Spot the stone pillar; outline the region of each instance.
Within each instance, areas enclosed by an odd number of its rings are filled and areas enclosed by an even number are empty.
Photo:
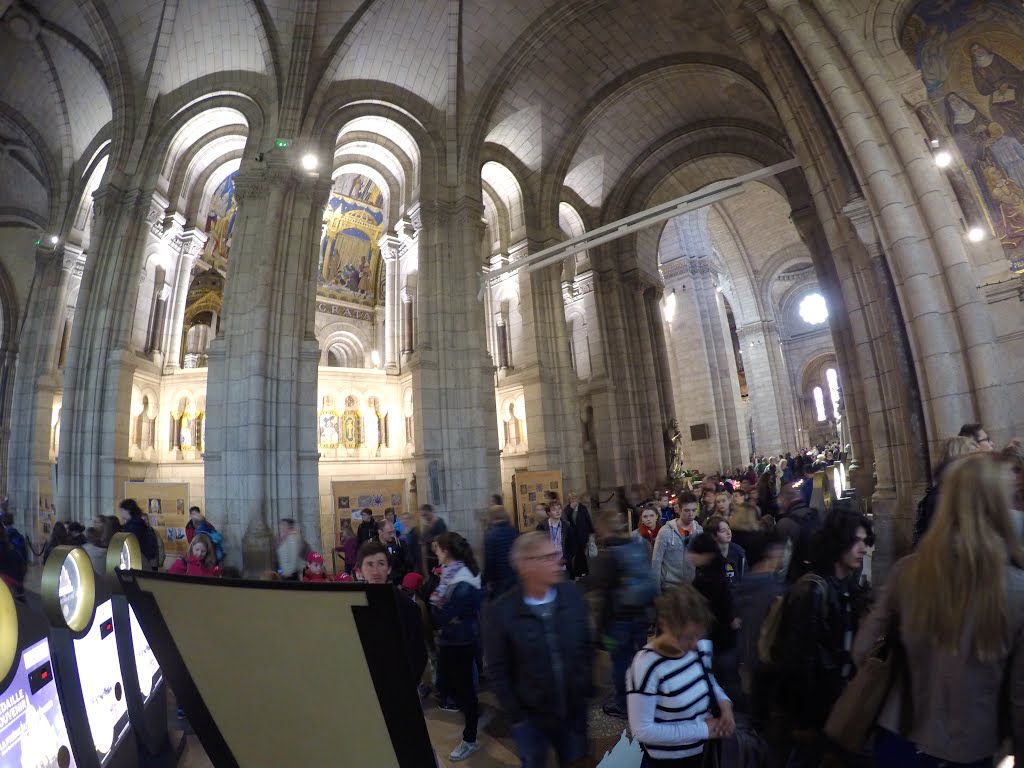
[[[17,370],[5,369],[5,375],[14,377],[8,384],[8,393],[18,406],[10,412],[10,440],[7,454],[9,486],[6,490],[11,510],[20,517],[21,530],[32,530],[32,522],[27,516],[34,508],[37,493],[49,498],[53,497],[52,476],[49,450],[53,401],[63,387],[63,377],[57,368],[62,337],[65,327],[69,292],[81,275],[84,255],[79,247],[66,243],[56,253],[43,248],[36,251],[34,286],[23,311],[24,325],[16,348],[5,350],[5,362],[12,363],[16,352],[18,360]]]
[[[61,453],[57,508],[61,516],[87,521],[99,514],[111,514],[123,492],[123,483],[128,477],[130,403],[132,379],[138,357],[130,339],[138,296],[138,274],[142,268],[148,226],[145,218],[153,203],[151,192],[140,189],[125,190],[109,182],[101,186],[94,195],[94,220],[91,231],[90,256],[85,266],[66,364],[60,443]]]
[[[482,303],[468,298],[478,292],[477,274],[481,268],[479,243],[482,211],[481,202],[463,198],[451,204],[419,204],[409,213],[417,232],[419,254],[417,279],[416,348],[408,362],[414,396],[415,461],[419,502],[433,503],[446,518],[449,528],[461,532],[478,544],[482,534],[478,513],[491,494],[501,490],[492,362],[486,346],[486,326]]]
[[[400,370],[398,356],[398,349],[400,345],[399,332],[401,325],[401,303],[399,279],[399,259],[400,239],[395,235],[388,234],[380,239],[380,252],[385,264],[384,348],[384,370],[390,374],[397,374]]]
[[[286,517],[296,520],[305,539],[312,542],[320,537],[316,424],[317,367],[320,351],[314,334],[316,242],[320,233],[320,222],[330,183],[329,179],[298,171],[287,155],[242,170],[234,180],[239,203],[233,234],[231,275],[226,284],[221,334],[210,344],[205,462],[207,506],[223,520],[229,560],[240,562],[249,574],[272,566],[277,524]]]
[[[750,408],[755,425],[756,443],[756,453],[765,456],[780,456],[794,447],[793,442],[784,441],[784,414],[782,408],[783,399],[791,395],[785,376],[780,376],[772,358],[772,346],[778,351],[778,336],[775,321],[758,321],[738,328],[737,332],[744,363]]]
[[[180,369],[184,330],[184,316],[187,308],[188,292],[190,286],[192,269],[196,261],[202,254],[207,238],[206,234],[197,228],[190,228],[181,234],[181,248],[177,260],[176,283],[172,303],[170,328],[164,343],[165,357],[165,372],[172,372]]]

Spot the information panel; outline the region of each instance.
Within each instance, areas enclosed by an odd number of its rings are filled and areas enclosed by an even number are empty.
[[[536,504],[545,502],[547,493],[555,493],[563,505],[567,502],[563,497],[562,476],[559,470],[517,471],[513,477],[513,486],[515,494],[516,524],[521,531],[533,530],[540,521],[535,519],[533,511]]]
[[[175,555],[184,556],[188,550],[185,529],[188,523],[189,494],[190,486],[185,483],[125,482],[125,497],[136,501],[144,513],[148,514],[151,525],[162,539],[169,562]]]
[[[74,641],[74,649],[90,731],[95,746],[100,755],[106,755],[128,729],[128,713],[113,626],[112,602],[108,600],[97,606],[91,628],[85,636]]]
[[[9,686],[0,696],[0,768],[23,768],[27,766],[66,766],[77,768],[70,746],[68,733],[55,682],[48,641],[45,638],[23,650],[20,662]]]

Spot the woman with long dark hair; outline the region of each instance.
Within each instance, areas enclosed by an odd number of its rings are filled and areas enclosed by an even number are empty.
[[[62,522],[55,522],[50,535],[44,546],[42,554],[42,561],[45,563],[51,553],[56,547],[70,544],[71,540],[66,525]]]
[[[1018,765],[1024,757],[1024,703],[1018,693],[1024,686],[1024,554],[1010,515],[1011,478],[1008,469],[989,454],[976,453],[954,462],[944,475],[935,517],[914,553],[893,565],[884,597],[878,601],[860,629],[853,647],[853,660],[861,665],[878,638],[885,634],[895,616],[908,668],[910,701],[904,700],[904,686],[894,684],[879,716],[875,752],[877,768],[914,768],[928,766],[991,766],[1005,735],[1012,736]]]
[[[430,598],[432,623],[437,633],[439,653],[439,678],[447,690],[440,692],[443,700],[446,694],[451,696],[464,714],[465,724],[462,740],[448,756],[455,762],[464,760],[479,749],[477,734],[479,707],[474,679],[474,672],[480,635],[479,617],[483,596],[479,569],[468,540],[455,532],[443,532],[432,543],[432,548],[441,566],[441,578]]]

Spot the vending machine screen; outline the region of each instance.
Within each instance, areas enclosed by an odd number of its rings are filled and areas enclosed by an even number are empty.
[[[127,701],[125,696],[113,626],[112,604],[109,600],[97,606],[91,628],[85,636],[73,642],[90,731],[97,750],[103,755],[109,752],[128,727]]]
[[[48,640],[44,639],[24,650],[10,686],[0,694],[0,768],[22,768],[26,766],[56,766],[72,768],[76,767],[60,702],[51,661]]]

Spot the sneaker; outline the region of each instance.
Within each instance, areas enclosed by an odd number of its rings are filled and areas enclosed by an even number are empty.
[[[450,712],[455,712],[459,711],[459,707],[455,703],[448,699],[443,699],[439,697],[434,697],[433,701],[437,707],[443,711]]]
[[[449,759],[454,762],[463,761],[481,748],[477,741],[471,742],[467,742],[463,740],[456,747],[449,755]]]
[[[608,716],[621,719],[628,719],[628,713],[613,702],[609,702],[602,706],[602,711]]]

